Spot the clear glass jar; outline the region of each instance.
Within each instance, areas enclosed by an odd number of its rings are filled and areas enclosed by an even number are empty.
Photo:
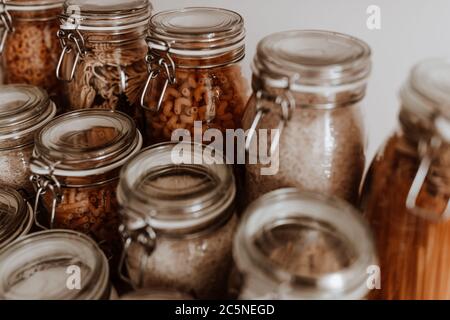
[[[240,299],[364,299],[369,291],[367,268],[376,262],[373,241],[367,223],[361,218],[361,214],[346,202],[336,198],[305,192],[292,188],[287,188],[273,191],[263,196],[249,206],[235,236],[233,252],[236,265],[242,280]]]
[[[123,224],[121,228],[125,243],[122,263],[126,264],[130,278],[128,281],[136,288],[157,288],[179,290],[200,299],[216,299],[226,297],[229,273],[232,265],[232,241],[237,222],[237,218],[234,212],[234,202],[236,190],[231,167],[223,163],[214,163],[215,159],[201,144],[173,143],[164,143],[144,150],[123,168],[118,189],[118,198],[123,214]],[[183,159],[176,158],[182,147]]]
[[[33,212],[30,205],[23,197],[20,193],[8,187],[0,186],[0,249],[1,249],[14,240],[25,235],[30,231],[33,224]]]
[[[139,95],[147,76],[147,69],[145,61],[147,50],[145,39],[152,7],[149,0],[120,1],[116,0],[69,0],[65,2],[61,28],[58,34],[63,48],[59,67],[57,71],[58,78],[65,81],[65,94],[67,110],[75,110],[93,108],[99,108],[122,111],[126,113],[134,119],[139,126],[142,122],[142,112],[139,106]]]
[[[36,224],[44,228],[70,229],[82,232],[87,234],[97,241],[111,262],[111,266],[115,266],[122,250],[120,236],[118,229],[120,223],[116,193],[120,170],[123,164],[141,149],[142,143],[142,137],[136,128],[132,119],[123,113],[114,111],[97,109],[76,111],[65,114],[56,118],[44,127],[35,137],[35,148],[31,162],[32,180],[37,191],[35,202],[35,212],[41,199],[45,211],[40,217],[36,217]]]
[[[177,129],[186,129],[194,136],[194,122],[198,120],[199,132],[212,128],[223,130],[241,128],[241,120],[248,97],[248,86],[239,64],[245,55],[245,32],[243,18],[235,12],[223,9],[200,7],[160,12],[151,18],[148,41],[149,53],[147,58],[150,73],[140,102],[145,110],[147,124],[146,133],[148,140],[154,143],[171,140],[172,132]]]
[[[0,184],[5,185],[22,192],[27,197],[33,195],[33,187],[29,179],[30,174],[29,167],[29,163],[34,145],[34,134],[49,122],[54,116],[56,112],[56,108],[53,102],[49,98],[45,91],[29,85],[8,85],[0,87]]]
[[[413,69],[409,79],[401,91],[402,106],[399,118],[400,126],[381,149],[372,164],[364,185],[362,206],[375,232],[382,276],[381,287],[373,297],[381,299],[450,299],[450,259],[448,255],[450,251],[450,131],[450,60],[434,59],[421,62]]]
[[[0,299],[6,300],[95,300],[108,299],[110,291],[109,274],[107,259],[95,242],[83,234],[67,230],[51,230],[31,234],[12,243],[0,251]],[[78,279],[80,287],[76,287]]]
[[[247,163],[246,188],[249,202],[265,193],[278,188],[293,187],[341,197],[353,203],[357,201],[359,188],[365,165],[365,145],[366,141],[360,104],[365,94],[367,79],[371,69],[370,48],[362,41],[346,35],[325,31],[289,31],[270,35],[259,43],[253,65],[253,95],[250,100],[243,121],[243,129],[249,129],[246,148],[251,158],[258,159]],[[270,130],[269,136],[266,130]]]
[[[43,88],[48,92],[52,100],[56,102],[60,109],[60,102],[57,98],[62,89],[61,84],[54,75],[61,50],[58,40],[55,36],[59,28],[59,21],[58,16],[61,12],[64,0],[3,0],[0,4],[2,8],[0,15],[2,22],[0,26],[1,37],[0,50],[2,60],[4,83],[9,84],[28,84]]]

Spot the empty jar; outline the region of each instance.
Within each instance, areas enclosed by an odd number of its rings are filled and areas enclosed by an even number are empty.
[[[258,45],[253,64],[253,93],[244,116],[243,127],[249,130],[246,147],[249,155],[247,164],[246,187],[248,197],[250,202],[266,192],[283,187],[296,187],[302,189],[341,197],[353,203],[357,201],[359,188],[365,165],[365,144],[366,140],[361,111],[361,102],[365,95],[367,79],[371,70],[370,49],[367,44],[362,41],[347,35],[325,31],[289,31],[270,35],[263,39]]]
[[[234,201],[236,191],[231,167],[222,163],[216,163],[204,146],[199,144],[175,143],[164,143],[144,150],[127,164],[122,170],[118,193],[118,199],[122,208],[123,218],[122,232],[125,243],[125,248],[122,260],[127,267],[131,284],[138,288],[152,288],[179,290],[199,299],[212,299],[225,298],[228,290],[228,277],[232,263],[232,242],[237,220],[234,210]],[[181,147],[184,149],[182,159],[177,158]]]
[[[93,300],[108,299],[111,291],[108,264],[105,256],[93,240],[80,233],[67,230],[52,230],[32,234],[15,241],[0,251],[0,299],[5,300]]]
[[[0,87],[0,184],[8,186],[23,193],[24,196],[31,197],[34,193],[33,186],[29,179],[30,175],[29,164],[34,146],[34,135],[52,119],[56,112],[55,104],[50,100],[46,92],[39,88],[28,85],[8,85]]]
[[[368,268],[376,263],[373,243],[370,230],[358,211],[341,199],[302,192],[296,189],[288,188],[274,191],[263,196],[249,206],[236,234],[233,251],[235,262],[242,279],[240,299],[364,299],[369,291],[369,280]]]

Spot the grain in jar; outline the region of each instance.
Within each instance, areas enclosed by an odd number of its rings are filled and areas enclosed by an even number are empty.
[[[0,14],[2,23],[0,25],[1,35],[0,52],[2,60],[4,83],[9,84],[28,84],[43,88],[48,92],[52,100],[57,103],[58,109],[62,107],[61,102],[58,97],[62,89],[61,83],[57,79],[55,72],[61,50],[56,34],[59,28],[59,21],[58,16],[61,12],[64,0],[4,0],[0,5],[4,7]]]
[[[17,240],[0,251],[0,300],[95,300],[108,299],[111,289],[107,259],[94,241],[81,233],[67,230],[50,230],[32,234]],[[80,279],[80,288],[73,287],[78,283],[72,283],[69,278],[79,271]]]
[[[372,164],[364,184],[362,204],[366,216],[369,220],[375,233],[381,270],[381,290],[377,290],[372,297],[378,299],[411,300],[450,299],[450,107],[450,59],[432,59],[423,61],[414,67],[408,80],[402,89],[400,96],[402,104],[399,119],[399,126],[380,150]]]
[[[69,0],[65,2],[61,27],[58,35],[63,46],[60,64],[57,72],[58,77],[65,82],[64,96],[67,106],[66,111],[95,108],[100,108],[120,111],[126,113],[134,119],[139,126],[142,122],[142,116],[138,101],[141,90],[147,76],[147,69],[145,61],[147,50],[145,39],[152,8],[148,0],[119,1],[115,0]]]
[[[56,112],[55,104],[50,100],[46,92],[36,87],[29,85],[6,85],[0,87],[0,184],[10,187],[19,191],[25,196],[30,197],[34,192],[33,187],[29,180],[30,173],[29,168],[29,163],[34,145],[34,134],[49,122],[54,116]]]
[[[70,229],[87,234],[97,241],[114,267],[121,252],[121,243],[118,227],[120,222],[116,194],[116,189],[118,182],[120,169],[127,160],[140,150],[142,143],[142,137],[136,128],[132,119],[124,113],[108,110],[91,109],[71,112],[58,117],[46,125],[35,137],[35,148],[31,162],[32,180],[37,191],[35,205],[37,209],[40,200],[44,208],[42,214],[37,217],[38,224],[44,228]]]
[[[241,120],[248,97],[248,85],[243,75],[240,64],[245,55],[245,37],[244,20],[238,13],[218,8],[202,7],[165,11],[156,14],[151,18],[148,39],[149,53],[147,57],[150,72],[143,93],[141,104],[145,110],[147,126],[146,136],[151,143],[171,140],[172,132],[177,129],[184,129],[194,136],[194,122],[199,121],[202,131],[212,128],[221,130],[241,128]]]
[[[286,299],[290,300],[341,299],[364,299],[369,291],[368,283],[369,277],[367,269],[376,263],[375,252],[371,233],[367,223],[362,219],[361,214],[346,202],[337,198],[302,191],[292,188],[286,188],[270,192],[252,203],[248,208],[238,229],[234,242],[233,255],[241,281],[240,299]]]
[[[130,277],[129,282],[137,288],[178,290],[199,299],[211,299],[226,298],[228,290],[228,276],[231,270],[232,260],[231,252],[233,235],[237,224],[237,218],[234,212],[235,186],[231,167],[225,164],[215,162],[203,145],[183,143],[178,144],[168,142],[145,149],[123,168],[118,190],[118,199],[124,215],[121,228],[125,244],[122,262],[127,268]],[[180,146],[184,149],[184,160],[179,161],[175,158]]]
[[[366,43],[350,36],[326,31],[289,31],[269,35],[259,43],[253,64],[253,92],[243,119],[243,128],[249,130],[246,147],[249,155],[260,159],[256,164],[249,162],[246,166],[246,188],[249,201],[255,200],[259,196],[276,188],[291,187],[338,196],[355,204],[357,200],[359,188],[365,165],[365,135],[361,112],[361,102],[365,94],[367,79],[371,70],[370,49]],[[270,130],[271,134],[267,137],[267,148],[260,144],[266,132],[262,130]],[[271,169],[261,159],[261,155],[269,155]],[[261,172],[266,168],[270,169],[266,174]]]

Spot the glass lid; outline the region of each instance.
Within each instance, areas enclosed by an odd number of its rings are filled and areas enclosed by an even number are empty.
[[[23,11],[46,10],[63,7],[64,0],[4,0],[6,5],[6,9],[12,11]]]
[[[364,81],[369,75],[371,68],[370,58],[371,54],[370,48],[365,42],[350,36],[334,32],[314,30],[301,30],[276,33],[268,36],[259,43],[253,66],[254,74],[263,77],[267,77],[269,81],[274,82],[273,87],[288,87],[290,81],[291,85],[308,86],[319,85],[334,86],[354,83],[360,81]]]
[[[64,5],[62,17],[63,22],[62,29],[73,29],[99,31],[118,30],[128,29],[143,26],[147,26],[151,14],[152,6],[149,0],[131,0],[127,1],[119,0],[103,0],[99,1],[93,0],[67,0]]]
[[[95,242],[88,237],[80,233],[67,230],[50,230],[29,235],[18,240],[3,248],[0,253],[0,299],[13,300],[43,300],[100,299],[108,289],[109,283],[109,275],[107,259]],[[80,289],[75,290],[68,286],[71,275],[75,275],[77,272],[80,276]]]
[[[246,263],[237,262],[245,272],[254,272],[246,269],[250,264],[265,278],[274,283],[274,288],[287,283],[300,291],[323,290],[333,293],[340,292],[344,293],[365,284],[367,277],[366,269],[376,261],[370,230],[359,214],[348,204],[340,200],[310,193],[301,192],[295,189],[280,189],[261,197],[248,208],[235,241],[235,249],[239,260],[244,258]]]
[[[23,231],[22,229],[29,219],[28,205],[20,194],[16,191],[10,188],[4,186],[0,186],[0,249],[5,244],[17,236]]]
[[[160,42],[161,40],[170,46],[170,52],[182,55],[217,55],[234,48],[238,49],[244,47],[245,32],[243,19],[238,13],[228,10],[218,8],[204,7],[193,7],[176,10],[165,11],[155,14],[150,21],[150,45],[154,48],[160,50],[167,50]]]
[[[53,118],[56,112],[56,108],[49,98],[47,93],[43,90],[33,86],[25,85],[5,85],[0,87],[0,142],[9,139],[19,139],[25,136],[32,134]]]
[[[54,166],[56,175],[69,176],[84,176],[103,173],[119,167],[129,158],[141,148],[142,139],[132,119],[124,113],[113,111],[97,109],[91,109],[72,112],[57,117],[40,131],[35,140],[35,150],[32,161],[31,169],[33,173],[42,174],[47,174],[50,166]]]
[[[181,232],[186,229],[193,228],[197,229],[210,224],[215,221],[229,217],[229,210],[234,204],[235,189],[233,176],[231,168],[224,163],[223,157],[215,163],[219,156],[212,157],[203,145],[183,143],[163,143],[149,148],[145,149],[123,167],[118,192],[118,199],[121,204],[127,203],[127,208],[130,209],[129,223],[138,225],[143,222],[150,221],[152,227],[159,230],[177,230]]]

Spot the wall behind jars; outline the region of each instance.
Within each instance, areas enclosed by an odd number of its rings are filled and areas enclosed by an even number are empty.
[[[152,0],[156,11],[191,6],[216,6],[235,10],[242,14],[246,20],[248,48],[246,62],[246,71],[250,74],[249,64],[253,56],[257,42],[266,35],[273,32],[292,29],[328,29],[353,35],[367,41],[374,51],[374,67],[365,104],[365,115],[369,137],[369,155],[370,159],[395,126],[398,109],[398,90],[405,79],[411,66],[422,58],[431,57],[450,56],[450,18],[450,1],[445,0],[424,1],[420,0],[248,0]],[[371,30],[366,26],[369,16],[366,12],[369,5],[377,5],[381,10],[381,30]]]

